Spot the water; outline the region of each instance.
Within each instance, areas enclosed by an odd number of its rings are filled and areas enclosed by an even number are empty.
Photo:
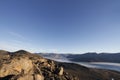
[[[115,63],[101,62],[74,62],[76,63],[87,67],[92,68],[105,69],[111,70],[118,71],[120,72],[120,64],[119,63]]]
[[[66,59],[62,60],[64,59],[53,59],[53,60],[61,62],[74,63],[82,65],[87,67],[92,68],[105,69],[110,70],[119,71],[120,73],[120,63],[115,63],[101,62],[72,62]],[[50,59],[50,58],[49,57],[49,59]]]

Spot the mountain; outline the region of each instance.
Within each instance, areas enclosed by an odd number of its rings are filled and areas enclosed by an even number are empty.
[[[42,53],[40,55],[44,57],[47,57],[52,59],[66,59],[70,61],[79,62],[111,62],[120,63],[120,53],[98,53],[100,54],[96,53],[92,53],[78,54],[60,54],[56,53],[58,54],[53,53],[55,54],[45,53],[46,54]],[[56,57],[57,54],[57,58]]]
[[[41,56],[46,57],[44,58],[51,59],[57,61],[64,61],[64,62],[69,60],[67,58],[68,54],[63,54],[51,53],[36,53],[39,54]]]
[[[94,53],[87,53],[85,54],[79,54],[71,55],[67,56],[68,59],[72,61],[79,62],[111,62],[120,63],[120,53],[98,53],[100,54]]]
[[[18,50],[20,51],[12,52],[4,51],[0,51],[0,80],[110,80],[114,79],[115,80],[119,80],[120,78],[120,72],[112,71],[108,70],[98,69],[88,68],[77,64],[71,63],[59,62],[41,57],[40,55],[31,53],[27,51],[23,50]]]

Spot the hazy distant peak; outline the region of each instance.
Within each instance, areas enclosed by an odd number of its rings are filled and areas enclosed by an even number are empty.
[[[90,55],[98,55],[98,53],[94,52],[95,53],[89,52],[88,53],[82,54],[80,55],[87,55],[85,56]]]

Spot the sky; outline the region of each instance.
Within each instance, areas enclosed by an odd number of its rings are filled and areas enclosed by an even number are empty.
[[[0,49],[11,51],[14,51],[22,49],[32,52],[45,52],[64,53],[75,53],[96,52],[120,52],[120,0],[0,0]]]

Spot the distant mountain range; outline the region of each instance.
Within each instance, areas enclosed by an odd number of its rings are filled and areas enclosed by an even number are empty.
[[[92,53],[78,54],[65,54],[51,53],[39,53],[41,56],[52,59],[59,59],[72,61],[77,62],[111,62],[120,63],[120,53]]]

